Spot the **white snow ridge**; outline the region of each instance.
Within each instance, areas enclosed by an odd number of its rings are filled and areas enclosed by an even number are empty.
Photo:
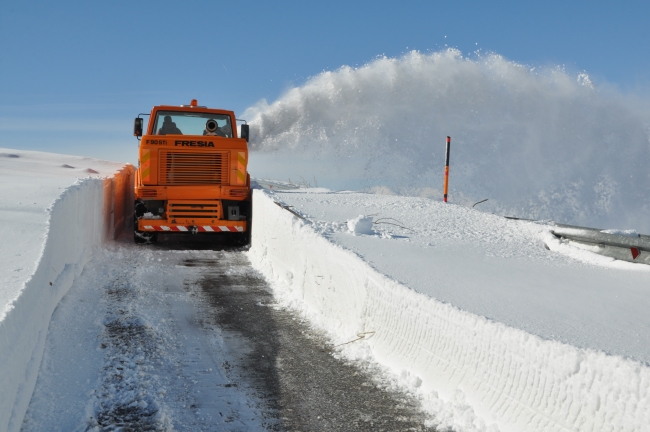
[[[133,167],[85,158],[34,152],[0,149],[0,220],[1,256],[4,262],[0,290],[0,430],[19,430],[36,382],[43,352],[48,326],[54,309],[83,269],[95,250],[125,223],[124,204],[132,195],[132,181]],[[97,173],[88,175],[90,169]]]

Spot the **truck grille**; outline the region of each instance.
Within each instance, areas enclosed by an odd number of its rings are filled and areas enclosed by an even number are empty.
[[[170,200],[167,207],[167,217],[169,220],[178,218],[197,219],[206,218],[219,219],[221,214],[221,207],[219,201],[197,201],[189,203],[185,202],[172,201]]]
[[[229,152],[204,152],[175,152],[160,150],[160,184],[171,185],[208,184],[218,184],[227,185],[229,182],[229,172],[228,168]]]

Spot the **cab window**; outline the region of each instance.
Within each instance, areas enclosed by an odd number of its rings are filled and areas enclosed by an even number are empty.
[[[228,138],[232,138],[232,129],[230,116],[221,114],[217,114],[194,112],[186,112],[158,111],[154,120],[153,135],[190,135],[219,136]]]

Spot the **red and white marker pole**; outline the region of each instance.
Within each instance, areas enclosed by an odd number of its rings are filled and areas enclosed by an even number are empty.
[[[450,150],[450,143],[451,139],[448,135],[446,141],[446,154],[445,171],[444,175],[443,200],[445,203],[447,202],[448,192],[449,170]]]

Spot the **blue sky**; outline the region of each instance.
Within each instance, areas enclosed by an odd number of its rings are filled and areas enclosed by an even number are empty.
[[[240,113],[263,97],[271,102],[292,86],[297,86],[324,70],[334,70],[343,65],[360,66],[382,55],[398,57],[411,49],[427,53],[454,46],[469,55],[476,51],[499,53],[511,60],[533,66],[560,65],[571,71],[586,71],[597,85],[610,87],[648,99],[650,84],[650,25],[650,2],[637,1],[620,2],[552,1],[536,2],[340,1],[230,1],[49,2],[0,0],[0,147],[60,152],[135,162],[136,143],[131,134],[132,118],[156,104],[183,104],[196,97],[201,104],[232,109]]]

